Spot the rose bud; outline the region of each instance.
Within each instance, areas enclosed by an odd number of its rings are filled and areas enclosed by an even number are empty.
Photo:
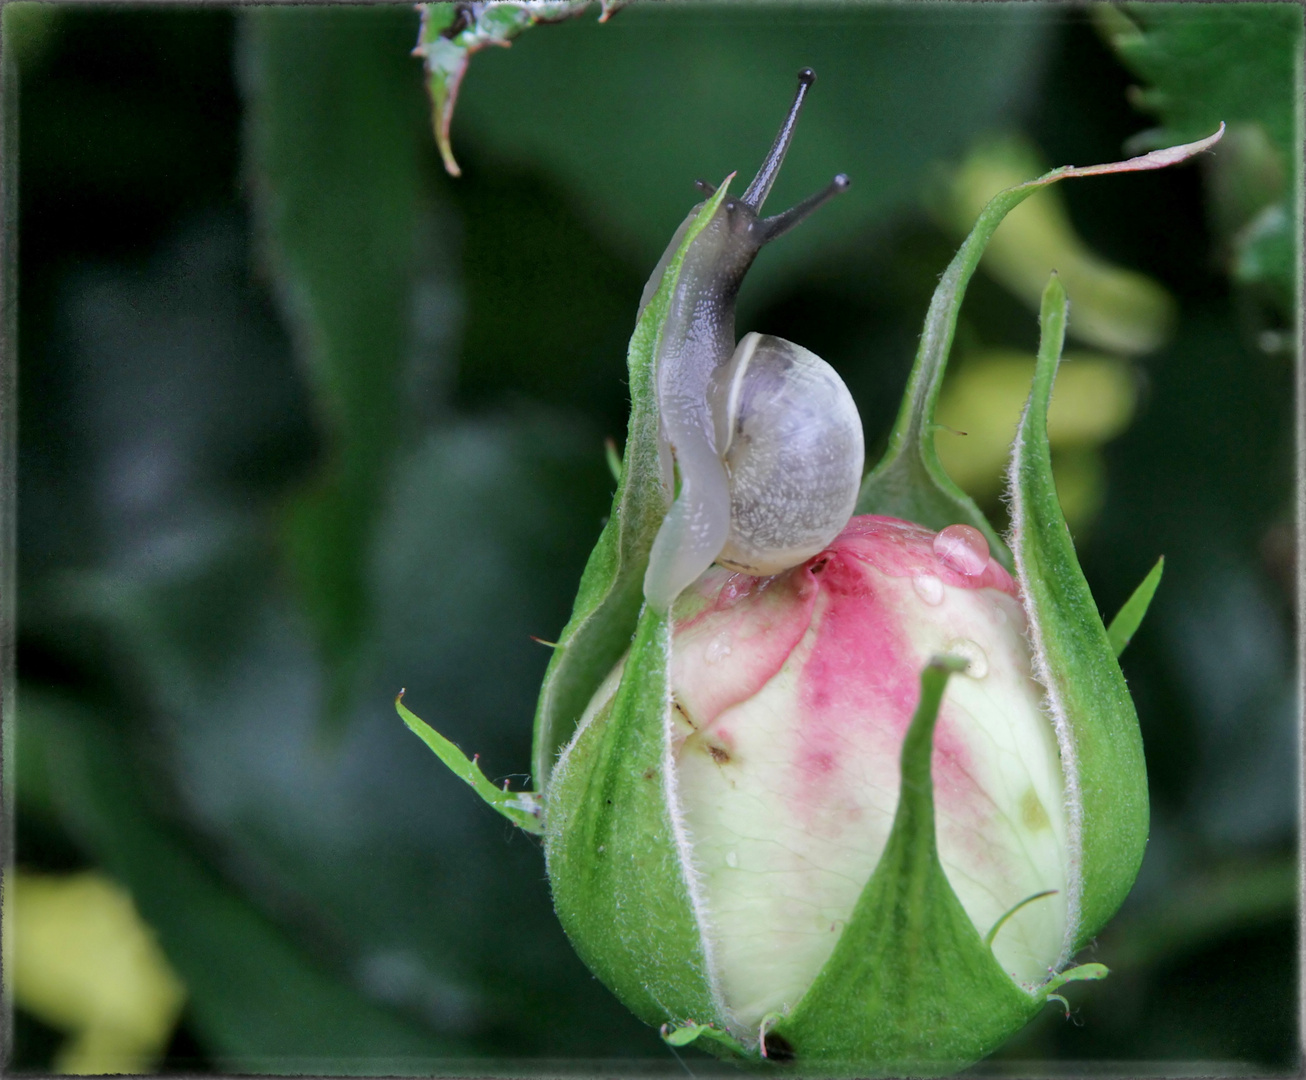
[[[602,683],[557,761],[546,792],[546,856],[558,914],[584,960],[628,1005],[676,1043],[699,1040],[718,1053],[804,1060],[836,1074],[876,1067],[948,1072],[980,1057],[1030,1018],[1064,981],[1104,976],[1101,964],[1061,970],[1133,883],[1146,833],[1146,787],[1138,730],[1107,632],[1091,606],[1050,483],[1045,407],[1065,325],[1066,297],[1054,277],[1044,307],[1045,346],[1013,463],[1014,545],[1021,570],[1036,560],[1054,581],[1054,594],[1023,572],[1019,588],[976,526],[958,522],[937,531],[892,516],[858,516],[819,554],[780,574],[759,578],[714,565],[682,592],[668,616],[646,606],[629,653]]]
[[[632,412],[614,503],[545,676],[534,726],[534,791],[497,790],[460,751],[400,706],[410,727],[495,809],[543,839],[556,912],[579,954],[597,976],[672,1045],[695,1043],[719,1055],[832,1075],[952,1072],[994,1050],[1072,980],[1103,978],[1102,964],[1067,966],[1122,902],[1138,871],[1148,832],[1147,784],[1138,722],[1116,658],[1140,622],[1160,576],[1159,564],[1106,629],[1079,566],[1053,483],[1045,420],[1068,317],[1067,295],[1054,274],[1042,298],[1040,352],[1008,472],[1012,528],[1006,544],[937,461],[933,415],[965,287],[1002,216],[1033,192],[1062,178],[1157,168],[1186,159],[1220,137],[1110,165],[1060,169],[993,197],[937,287],[899,415],[882,459],[862,481],[860,420],[838,375],[806,349],[762,334],[734,338],[733,297],[757,250],[849,184],[844,176],[790,212],[759,217],[812,74],[804,70],[793,110],[761,172],[739,198],[703,183],[707,198],[683,223],[647,287],[628,356]]]
[[[1068,856],[1064,785],[1055,732],[1042,707],[1043,690],[1032,678],[1026,618],[1010,575],[991,556],[982,533],[958,524],[937,533],[895,518],[858,516],[822,554],[775,578],[755,578],[714,566],[683,593],[675,608],[671,666],[670,797],[679,811],[685,872],[693,878],[703,946],[730,1031],[756,1033],[766,1015],[787,1012],[799,1001],[832,952],[886,846],[898,803],[900,750],[920,697],[920,674],[935,656],[951,655],[966,664],[951,682],[935,728],[932,767],[939,859],[978,936],[993,933],[993,954],[1010,979],[1030,990],[1044,983],[1065,946]],[[578,734],[610,712],[623,673],[620,666],[592,701]],[[554,776],[565,788],[569,753],[564,751]]]
[[[935,656],[958,656],[967,667],[951,681],[935,727],[932,769],[939,857],[953,890],[981,937],[1024,900],[993,938],[993,955],[1015,981],[1032,987],[1045,981],[1064,944],[1068,863],[1064,788],[1055,733],[1042,708],[1043,691],[1032,678],[1026,621],[1011,576],[992,558],[983,535],[970,526],[954,525],[937,534],[895,518],[858,516],[822,554],[776,578],[758,579],[714,567],[683,594],[676,608],[672,660],[672,748],[678,799],[701,888],[704,922],[725,1006],[740,1026],[755,1028],[765,1015],[795,1006],[830,954],[886,844],[898,802],[900,750],[920,695],[920,674]]]

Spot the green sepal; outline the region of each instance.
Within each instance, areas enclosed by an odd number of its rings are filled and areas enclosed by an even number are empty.
[[[720,1057],[736,1059],[753,1057],[735,1037],[726,1031],[708,1024],[691,1022],[680,1025],[663,1024],[659,1033],[668,1046],[677,1048],[692,1045]]]
[[[1066,970],[1056,975],[1042,988],[1044,993],[1049,996],[1054,991],[1070,982],[1083,981],[1094,981],[1106,978],[1110,970],[1103,964],[1094,962],[1081,965]]]
[[[457,776],[469,785],[487,804],[516,825],[533,834],[542,834],[544,828],[538,799],[531,792],[515,792],[498,788],[486,777],[474,758],[470,759],[453,743],[438,733],[402,704],[403,691],[395,699],[396,710],[410,730],[417,734],[445,765]]]
[[[669,742],[671,627],[669,617],[645,607],[615,696],[588,719],[559,761],[549,789],[545,854],[557,914],[582,960],[635,1014],[652,1026],[698,1024],[724,1030],[723,1009],[713,988],[700,925],[686,874],[690,860],[683,856],[667,794],[674,777]]]
[[[1149,817],[1147,777],[1138,720],[1113,647],[1080,567],[1056,494],[1045,420],[1064,339],[1068,305],[1064,289],[1054,273],[1042,297],[1040,346],[1030,397],[1017,432],[1009,476],[1012,513],[1012,545],[1034,648],[1035,674],[1047,691],[1049,707],[1056,725],[1071,812],[1069,844],[1072,871],[1068,913],[1071,929],[1067,957],[1087,942],[1117,909],[1134,882],[1146,845]]]
[[[1084,167],[1066,166],[1055,169],[1038,178],[1000,192],[989,201],[943,275],[928,309],[917,354],[884,456],[864,480],[855,509],[855,514],[880,514],[901,518],[938,530],[955,523],[968,523],[984,533],[994,557],[1010,571],[1013,565],[1010,552],[977,505],[945,472],[936,453],[934,416],[965,290],[989,241],[1007,214],[1035,192],[1061,179],[1160,168],[1182,160],[1211,146],[1223,134],[1223,126],[1211,138],[1120,162]]]
[[[816,1062],[829,1075],[934,1075],[950,1073],[980,1059],[1035,1016],[1045,997],[1022,990],[997,962],[954,893],[938,858],[931,772],[933,732],[949,675],[965,668],[965,662],[953,657],[935,658],[921,674],[921,698],[902,746],[899,802],[886,848],[831,956],[795,1009],[768,1032],[768,1042],[792,1053],[797,1068]]]
[[[619,480],[608,520],[588,560],[570,618],[559,639],[543,681],[535,719],[532,767],[536,791],[545,792],[556,754],[567,743],[593,694],[627,649],[643,604],[643,580],[651,547],[667,508],[658,453],[659,416],[656,397],[656,356],[670,304],[680,274],[686,249],[716,212],[728,189],[728,177],[682,231],[679,245],[666,264],[661,283],[639,317],[627,351],[631,411]]]
[[[1107,633],[1114,655],[1118,658],[1127,646],[1143,620],[1161,580],[1164,566],[1164,557],[1162,556],[1120,609],[1107,628]]]

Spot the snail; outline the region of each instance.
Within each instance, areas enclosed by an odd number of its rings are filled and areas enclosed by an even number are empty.
[[[662,478],[668,498],[680,486],[653,541],[643,594],[654,609],[667,611],[678,594],[714,562],[756,576],[774,575],[820,553],[851,519],[861,479],[864,451],[861,421],[849,391],[832,367],[809,350],[781,338],[752,332],[735,344],[735,301],[742,279],[763,245],[781,236],[850,184],[840,173],[824,189],[782,213],[762,219],[760,211],[789,148],[804,99],[816,76],[803,68],[791,108],[763,164],[742,196],[726,198],[687,248],[656,353],[656,389],[660,418],[659,452]],[[649,303],[702,202],[682,224],[644,290],[640,311]],[[699,180],[698,188],[710,199],[716,188]]]

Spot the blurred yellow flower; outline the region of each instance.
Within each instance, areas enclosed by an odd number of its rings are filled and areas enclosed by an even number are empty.
[[[48,1025],[69,1034],[53,1062],[57,1072],[73,1074],[139,1073],[151,1070],[166,1047],[185,999],[185,989],[125,890],[95,871],[60,876],[13,871],[6,875],[4,905],[5,976],[11,1001]]]
[[[992,504],[1000,492],[1009,450],[1027,394],[1035,363],[1032,353],[995,349],[965,355],[945,383],[936,412],[936,448],[945,470],[964,490],[982,504]],[[1068,352],[1060,368],[1048,419],[1048,429],[1059,498],[1070,526],[1085,524],[1097,512],[1104,492],[1105,476],[1099,446],[1121,434],[1130,424],[1136,404],[1136,380],[1128,361],[1106,355]]]
[[[1140,355],[1160,347],[1170,336],[1175,318],[1175,302],[1165,288],[1147,275],[1115,265],[1093,252],[1074,230],[1059,190],[1052,188],[1036,193],[1010,213],[994,234],[980,265],[1036,312],[1049,274],[1056,270],[1072,303],[1067,335],[1094,348],[1127,355]],[[981,143],[961,164],[935,202],[935,213],[954,235],[964,236],[989,199],[999,192],[1047,170],[1036,150],[1020,136]]]

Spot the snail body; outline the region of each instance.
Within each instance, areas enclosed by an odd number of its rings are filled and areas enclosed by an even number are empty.
[[[762,219],[759,213],[791,143],[796,122],[814,73],[804,68],[792,107],[761,169],[740,198],[726,198],[687,249],[656,352],[662,481],[669,498],[676,493],[653,543],[644,583],[644,596],[655,609],[667,611],[678,594],[714,562],[755,575],[776,574],[820,552],[851,518],[861,477],[864,452],[860,420],[850,394],[833,369],[813,353],[783,339],[751,332],[735,347],[735,300],[744,277],[762,246],[782,235],[850,184],[842,173],[821,191],[781,214]],[[680,229],[646,287],[641,307],[649,302],[697,207]],[[715,189],[700,181],[698,185],[709,197]]]

